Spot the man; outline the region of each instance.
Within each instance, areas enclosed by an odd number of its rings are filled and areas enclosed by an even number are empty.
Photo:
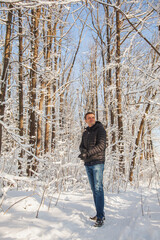
[[[96,220],[95,227],[101,227],[103,224],[105,219],[104,212],[104,201],[103,180],[103,175],[105,158],[106,138],[106,132],[103,126],[100,122],[95,120],[95,115],[93,112],[89,112],[85,114],[85,122],[86,122],[88,126],[83,133],[82,138],[82,140],[80,146],[80,150],[81,154],[79,156],[84,162],[89,181],[93,195],[95,205],[96,209],[96,216],[89,218],[92,220]]]

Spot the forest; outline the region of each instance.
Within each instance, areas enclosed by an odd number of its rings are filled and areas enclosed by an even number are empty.
[[[160,132],[159,118],[160,112],[160,5],[156,0],[72,0],[50,0],[46,1],[38,0],[17,0],[7,1],[0,1],[0,179],[1,187],[8,186],[12,188],[32,188],[41,187],[49,198],[55,193],[71,189],[86,188],[87,181],[82,160],[78,159],[81,135],[85,127],[84,114],[89,111],[95,112],[97,120],[102,122],[107,132],[107,142],[104,184],[106,190],[116,191],[120,188],[126,189],[128,184],[138,187],[142,181],[149,185],[159,180],[159,173],[160,165],[159,161],[160,151],[159,138]]]

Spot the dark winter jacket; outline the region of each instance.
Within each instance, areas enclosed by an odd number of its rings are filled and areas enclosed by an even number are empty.
[[[106,132],[102,124],[98,121],[91,127],[87,127],[84,132],[82,136],[82,140],[80,146],[80,150],[81,154],[84,153],[86,153],[86,157],[84,159],[80,156],[82,155],[78,156],[85,162],[85,165],[92,165],[100,163],[102,163],[105,161],[105,157],[106,139]]]

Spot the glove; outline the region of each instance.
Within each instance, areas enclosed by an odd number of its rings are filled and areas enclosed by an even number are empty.
[[[85,148],[78,157],[82,160],[84,160],[84,162],[87,158],[88,154],[87,155],[87,150]]]

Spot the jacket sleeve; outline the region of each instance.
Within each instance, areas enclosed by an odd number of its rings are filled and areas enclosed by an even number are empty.
[[[83,134],[82,137],[81,143],[79,147],[80,152],[82,153],[85,148],[84,146],[83,139]]]
[[[91,156],[100,152],[104,150],[105,152],[106,144],[106,132],[104,128],[100,128],[97,135],[97,143],[92,149],[88,150],[88,156]]]

